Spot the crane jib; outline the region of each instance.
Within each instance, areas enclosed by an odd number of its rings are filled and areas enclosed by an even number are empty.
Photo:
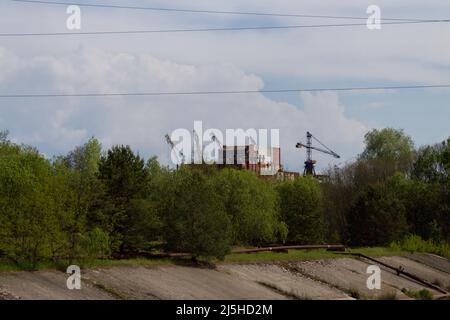
[[[309,132],[307,132],[307,143],[305,144],[299,142],[296,144],[296,148],[300,148],[304,147],[307,151],[307,157],[305,163],[304,171],[304,175],[311,175],[315,176],[315,167],[316,161],[312,159],[312,150],[319,151],[319,152],[333,156],[335,158],[339,159],[341,156],[329,148]],[[312,144],[313,139],[323,147],[323,148],[314,147]]]

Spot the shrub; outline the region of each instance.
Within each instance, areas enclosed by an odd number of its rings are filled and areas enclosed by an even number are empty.
[[[391,248],[404,250],[412,253],[417,252],[431,253],[445,257],[450,259],[450,246],[446,243],[438,243],[431,240],[423,240],[420,236],[414,235],[409,235],[405,237],[404,236],[403,240],[391,243]]]
[[[433,300],[433,295],[430,291],[426,289],[422,289],[419,291],[409,290],[404,288],[402,291],[404,294],[411,298],[419,300]]]

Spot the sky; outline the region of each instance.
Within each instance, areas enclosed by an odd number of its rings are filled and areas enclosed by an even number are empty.
[[[0,95],[19,94],[126,92],[174,92],[383,86],[435,84],[450,84],[450,23],[383,25],[381,30],[369,30],[365,25],[342,28],[318,28],[181,33],[20,37],[0,37]],[[302,170],[306,151],[295,149],[296,142],[305,140],[306,131],[310,131],[343,158],[339,159],[316,153],[319,169],[352,161],[363,149],[364,134],[374,128],[392,127],[403,130],[415,140],[416,146],[440,142],[450,135],[450,89],[291,93],[184,96],[0,98],[0,130],[7,129],[13,141],[35,146],[47,157],[64,154],[95,135],[106,148],[116,144],[127,144],[144,157],[156,155],[164,163],[169,164],[170,152],[163,136],[180,128],[192,129],[195,120],[202,120],[204,128],[233,129],[279,129],[283,164],[290,170]],[[70,2],[208,10],[367,17],[366,8],[374,4],[380,6],[382,18],[433,19],[450,19],[450,2],[446,0],[370,0],[311,1],[289,0],[225,0],[155,1],[151,0],[75,1]],[[81,31],[96,31],[219,28],[226,27],[361,23],[366,21],[288,17],[207,14],[81,7]],[[23,3],[6,0],[0,0],[0,33],[25,33],[66,32],[67,6]]]

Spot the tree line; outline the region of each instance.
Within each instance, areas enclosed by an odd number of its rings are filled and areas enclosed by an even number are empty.
[[[21,265],[35,265],[42,261],[75,261],[86,259],[125,258],[156,251],[192,253],[193,257],[208,257],[223,258],[233,246],[258,246],[287,243],[308,244],[340,242],[356,246],[386,245],[410,234],[437,241],[449,242],[450,214],[450,150],[449,141],[415,150],[411,139],[400,130],[385,129],[370,131],[365,137],[366,147],[356,161],[341,168],[329,168],[325,179],[319,181],[311,177],[301,177],[293,181],[265,181],[251,172],[203,165],[173,169],[161,165],[155,157],[145,160],[127,146],[117,145],[104,152],[99,141],[93,138],[65,155],[48,160],[33,147],[16,144],[8,140],[7,132],[0,133],[0,256]]]
[[[450,243],[450,138],[443,142],[414,149],[413,140],[402,131],[389,128],[381,130],[373,130],[365,135],[365,149],[355,162],[351,163],[340,169],[332,168],[328,170],[329,180],[322,186],[325,194],[327,218],[335,233],[332,238],[352,245],[363,246],[385,245],[400,240],[407,234],[412,234],[437,243]]]

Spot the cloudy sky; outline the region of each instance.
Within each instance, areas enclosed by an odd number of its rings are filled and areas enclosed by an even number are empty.
[[[0,94],[92,93],[107,92],[153,92],[251,90],[297,88],[450,84],[450,23],[384,25],[381,30],[370,31],[364,26],[349,27],[215,32],[27,37],[0,37]],[[330,157],[317,155],[321,168],[353,159],[362,151],[364,133],[373,128],[391,127],[404,129],[415,141],[417,146],[441,141],[450,135],[450,89],[428,89],[424,90],[296,93],[191,96],[32,98],[0,98],[0,129],[9,129],[12,140],[36,146],[48,157],[65,153],[96,135],[106,148],[113,144],[129,144],[144,157],[156,155],[164,162],[168,162],[169,150],[163,135],[179,128],[192,129],[194,120],[202,120],[205,128],[256,128],[279,129],[283,163],[291,170],[300,170],[306,154],[293,147],[310,131],[344,158],[336,161]],[[323,0],[319,1],[281,0],[219,0],[161,1],[151,0],[83,1],[89,3],[188,9],[366,17],[366,8],[374,3],[382,9],[382,18],[450,19],[450,2],[446,0],[381,0]],[[82,7],[82,31],[101,31],[212,28],[228,27],[360,23],[366,21],[235,15],[225,15]],[[66,32],[66,6],[22,3],[6,0],[0,0],[0,33],[19,33]]]

